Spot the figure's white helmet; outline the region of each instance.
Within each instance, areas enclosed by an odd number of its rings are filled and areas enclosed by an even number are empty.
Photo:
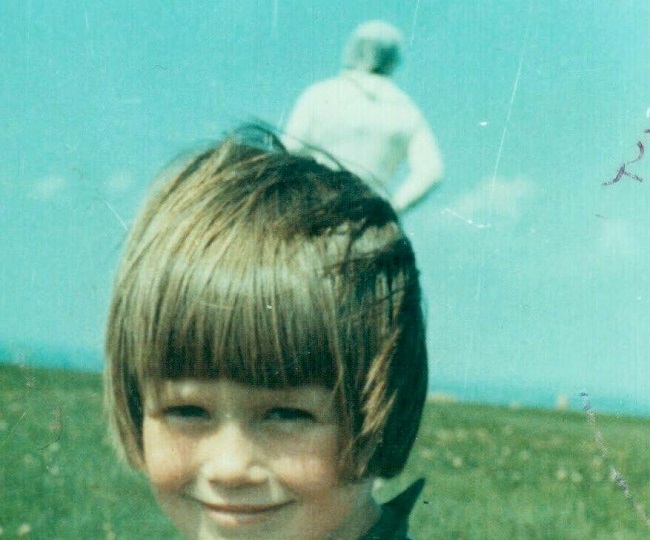
[[[375,20],[361,23],[353,32],[349,38],[344,51],[343,58],[344,67],[384,75],[390,75],[399,62],[402,43],[403,39],[400,31],[392,25],[380,20]]]

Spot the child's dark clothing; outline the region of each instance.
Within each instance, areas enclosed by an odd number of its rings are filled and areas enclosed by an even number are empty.
[[[381,506],[381,515],[379,521],[362,537],[358,540],[409,540],[408,529],[408,520],[413,507],[424,486],[424,479],[420,479],[395,498]]]

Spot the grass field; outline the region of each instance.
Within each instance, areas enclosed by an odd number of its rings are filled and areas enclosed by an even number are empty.
[[[412,518],[412,532],[417,539],[650,539],[650,527],[634,508],[634,502],[646,512],[650,512],[650,420],[597,415],[597,423],[609,451],[606,458],[596,444],[593,430],[582,413],[499,408],[470,404],[429,403],[413,457],[402,477],[379,487],[378,496],[384,500],[418,477],[426,477],[427,485]],[[101,383],[99,375],[0,365],[0,538],[61,539],[179,539],[157,507],[143,478],[116,462],[106,436],[101,409]],[[621,471],[635,500],[629,501],[612,477],[610,461]]]

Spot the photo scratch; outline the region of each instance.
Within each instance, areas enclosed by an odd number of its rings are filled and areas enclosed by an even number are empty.
[[[24,411],[17,421],[16,422],[9,430],[6,437],[5,436],[5,441],[9,440],[11,434],[15,431],[17,427],[25,417],[27,415],[27,411]]]
[[[514,103],[517,94],[523,66],[530,31],[530,27],[532,16],[532,0],[529,3],[529,8],[524,36],[522,42],[517,70],[514,81],[505,122],[498,149],[492,176],[492,186],[494,188],[506,137],[509,126]]]
[[[620,166],[614,178],[608,181],[602,183],[602,185],[607,186],[613,185],[618,182],[624,177],[628,177],[639,182],[644,182],[643,178],[626,170],[626,167],[641,160],[644,156],[645,152],[645,148],[642,141],[637,141],[638,154],[636,158],[626,162]],[[650,130],[644,130],[645,135],[646,134],[650,133]]]
[[[414,9],[412,23],[411,28],[409,45],[412,45],[414,40],[415,29],[417,22],[418,13],[420,4],[420,0],[416,0],[416,3]]]
[[[128,227],[125,222],[117,212],[108,201],[104,200],[103,201],[108,209],[112,212],[123,228],[126,232],[128,229]]]
[[[596,445],[600,452],[602,457],[610,468],[612,480],[623,492],[625,497],[632,506],[640,518],[650,527],[650,518],[646,513],[642,505],[635,499],[627,482],[616,466],[612,463],[609,452],[602,434],[596,423],[596,416],[587,391],[584,390],[579,393],[583,403],[583,409],[586,414],[588,423],[592,429]]]
[[[472,219],[465,217],[461,215],[449,208],[445,207],[442,212],[444,213],[448,213],[457,218],[463,221],[469,225],[476,228],[481,229],[490,228],[491,226],[490,224],[476,223]]]
[[[50,426],[50,431],[56,431],[56,435],[53,439],[43,446],[38,448],[39,452],[45,450],[55,444],[60,442],[62,436],[63,430],[63,425],[61,408],[57,406],[52,412],[53,414],[53,420]]]

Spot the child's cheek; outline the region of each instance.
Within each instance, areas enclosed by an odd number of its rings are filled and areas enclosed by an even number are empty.
[[[192,480],[191,469],[193,441],[176,433],[169,431],[163,423],[154,419],[145,417],[143,425],[143,436],[145,467],[150,482],[157,490],[171,492],[180,490]]]
[[[295,444],[291,447],[285,448],[282,454],[278,453],[275,463],[275,470],[284,483],[297,491],[305,493],[312,493],[330,489],[340,484],[338,465],[338,446],[335,430],[323,430],[310,440]]]

